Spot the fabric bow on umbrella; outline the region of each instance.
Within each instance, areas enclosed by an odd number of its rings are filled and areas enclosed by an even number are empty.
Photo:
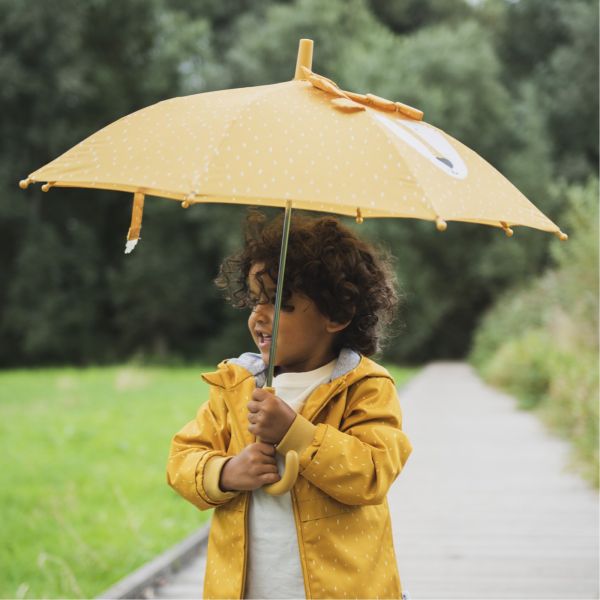
[[[128,191],[134,195],[131,225],[127,234],[126,253],[131,252],[140,237],[144,199],[147,194],[178,200],[185,209],[194,203],[228,203],[286,207],[267,385],[272,383],[287,244],[292,208],[355,216],[359,223],[365,218],[408,217],[434,221],[438,230],[445,230],[449,221],[473,222],[501,228],[510,237],[514,226],[526,226],[554,233],[563,241],[568,237],[512,184],[480,156],[444,132],[423,121],[423,113],[417,109],[370,94],[365,95],[342,90],[331,80],[312,72],[312,40],[301,39],[294,80],[275,84],[204,93],[165,100],[126,116],[101,129],[19,183],[23,189],[33,182],[45,182],[41,189],[48,191],[52,187],[79,187]],[[287,455],[285,472],[280,481],[266,488],[271,494],[288,491],[296,478],[289,466],[295,461],[297,476],[298,458]]]

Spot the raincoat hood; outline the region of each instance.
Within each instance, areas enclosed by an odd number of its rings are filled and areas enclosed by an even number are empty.
[[[220,363],[216,372],[203,374],[203,378],[207,383],[228,389],[234,387],[249,377],[254,376],[256,387],[263,387],[266,380],[267,366],[262,359],[261,355],[257,353],[247,352],[236,358],[225,360]],[[361,355],[349,348],[343,348],[338,355],[337,361],[329,381],[331,382],[352,372],[361,363]],[[372,363],[382,375],[390,377],[389,372],[379,365]],[[360,372],[354,374],[355,378],[360,376]]]

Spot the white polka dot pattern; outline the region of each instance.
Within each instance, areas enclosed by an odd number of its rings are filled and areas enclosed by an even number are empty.
[[[330,94],[301,79],[277,84],[197,94],[163,101],[119,119],[70,149],[66,153],[30,175],[34,181],[46,181],[58,186],[89,187],[137,192],[193,202],[219,202],[279,206],[291,199],[294,207],[355,216],[359,208],[363,217],[408,217],[476,222],[500,227],[500,221],[556,232],[558,228],[493,167],[459,142],[430,125],[372,107],[350,112],[337,109]]]

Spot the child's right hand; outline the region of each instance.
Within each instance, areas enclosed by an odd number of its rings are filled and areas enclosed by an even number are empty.
[[[275,457],[275,447],[269,443],[257,442],[247,446],[237,455],[226,462],[221,471],[219,486],[222,491],[244,491],[253,490],[268,484],[274,483],[280,480]]]

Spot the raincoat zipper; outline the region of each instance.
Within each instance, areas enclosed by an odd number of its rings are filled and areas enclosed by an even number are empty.
[[[249,492],[246,492],[246,497],[244,513],[244,556],[242,578],[241,590],[239,598],[243,600],[245,593],[245,589],[247,569],[248,559],[248,516],[249,504],[251,496]]]
[[[308,572],[304,552],[301,528],[299,524],[299,513],[297,505],[297,501],[294,489],[292,488],[290,492],[296,529],[298,547],[303,576],[303,580],[305,591],[305,597],[310,598],[308,582]]]

